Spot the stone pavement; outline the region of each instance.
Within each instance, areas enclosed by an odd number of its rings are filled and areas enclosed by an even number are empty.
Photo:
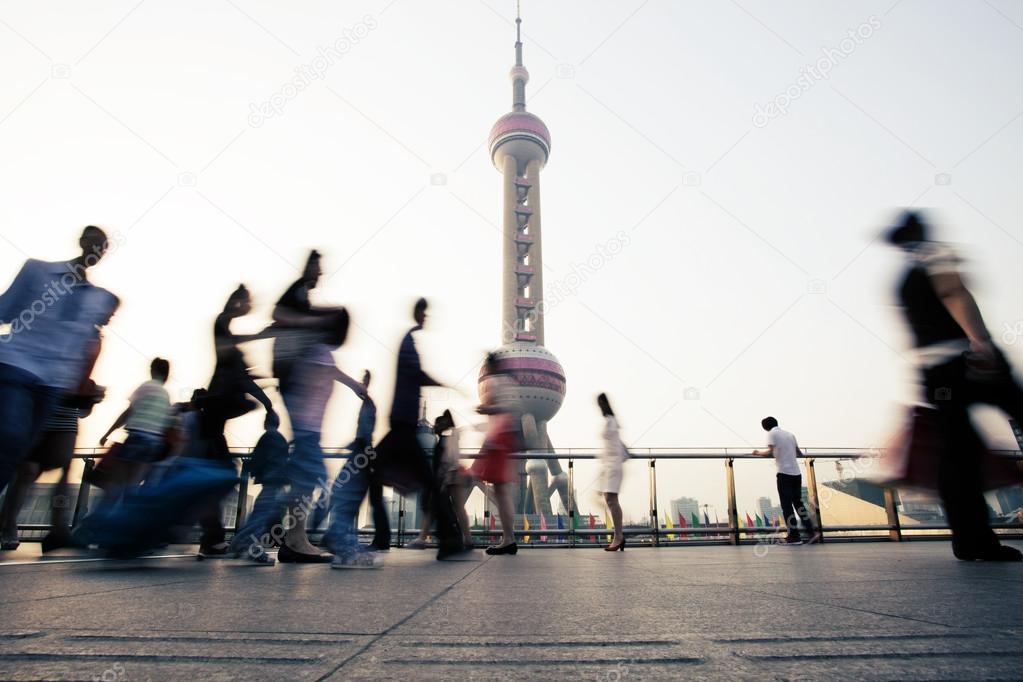
[[[39,562],[35,544],[4,556],[0,572],[0,680],[101,680],[590,679],[611,681],[663,679],[1023,679],[1023,564],[1000,565],[956,562],[946,542],[866,543],[801,547],[739,547],[633,548],[613,554],[587,549],[529,549],[513,557],[486,557],[479,551],[473,561],[436,562],[431,551],[391,550],[381,571],[340,571],[323,565],[254,567],[231,561],[204,561],[181,555],[130,561]]]

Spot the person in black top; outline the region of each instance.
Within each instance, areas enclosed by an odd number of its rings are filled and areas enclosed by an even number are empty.
[[[946,445],[938,454],[938,487],[952,533],[954,555],[960,560],[1020,561],[1023,557],[1018,550],[1001,544],[990,526],[987,507],[983,496],[980,455],[985,446],[970,420],[969,407],[978,403],[995,405],[1018,420],[1023,420],[1023,391],[1013,378],[1005,357],[993,343],[976,302],[961,278],[958,259],[947,246],[930,240],[925,222],[920,214],[906,210],[898,224],[887,233],[887,241],[905,252],[908,262],[898,291],[905,317],[912,334],[928,402],[936,408],[943,424]]]
[[[266,411],[265,428],[277,427],[279,419],[268,396],[257,384],[249,372],[248,366],[238,344],[262,337],[262,335],[246,336],[235,335],[230,328],[231,322],[250,313],[252,308],[250,292],[243,284],[231,294],[223,310],[214,322],[214,338],[216,363],[213,375],[205,395],[198,401],[201,412],[199,423],[199,436],[201,443],[198,448],[193,447],[189,450],[234,468],[224,433],[227,421],[242,416],[256,406],[247,396],[255,398]],[[207,557],[227,556],[228,551],[223,524],[220,500],[215,500],[199,519],[203,531],[200,541],[200,554]]]
[[[376,460],[374,466],[374,478],[377,483],[388,484],[390,476],[411,483],[421,491],[425,509],[435,521],[439,548],[437,558],[442,560],[464,551],[461,532],[449,497],[440,490],[429,460],[417,436],[421,387],[444,385],[423,372],[412,334],[422,329],[426,319],[427,301],[421,298],[415,304],[413,314],[415,325],[406,334],[401,342],[398,358],[395,389],[390,417],[390,430],[376,447]]]

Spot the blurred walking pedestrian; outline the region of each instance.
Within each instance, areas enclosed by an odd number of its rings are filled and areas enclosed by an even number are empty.
[[[368,391],[372,376],[368,369],[363,372],[362,383],[365,394],[358,414],[356,433],[352,442],[345,448],[354,456],[359,454],[370,455],[372,448],[372,439],[376,424],[377,408]],[[375,535],[369,547],[381,551],[388,551],[390,547],[390,528],[387,513],[383,503],[382,488],[379,484],[371,484],[369,490],[369,501],[373,516]],[[330,490],[324,489],[315,507],[311,529],[319,529],[328,518]]]
[[[165,385],[169,377],[170,365],[166,359],[157,357],[150,362],[150,379],[140,385],[130,396],[128,406],[108,429],[100,439],[99,446],[104,446],[112,433],[123,427],[128,433],[122,446],[112,456],[119,462],[120,482],[107,488],[103,497],[102,505],[112,505],[119,496],[142,481],[153,464],[169,453],[165,435],[175,417]]]
[[[975,300],[964,282],[960,269],[961,261],[949,246],[931,240],[928,227],[922,215],[913,211],[905,211],[896,225],[887,232],[887,241],[902,250],[906,260],[898,292],[904,315],[914,339],[915,351],[927,402],[937,410],[943,430],[936,441],[945,444],[934,454],[938,468],[938,488],[953,536],[952,551],[959,560],[1020,561],[1023,557],[1017,549],[1001,544],[991,528],[983,490],[981,458],[986,446],[971,422],[969,408],[975,404],[993,404],[1023,424],[1023,391],[1012,375],[1012,370],[1004,355],[994,344]]]
[[[326,472],[320,441],[323,418],[336,381],[344,384],[361,398],[366,395],[363,386],[338,368],[332,354],[345,341],[348,325],[347,312],[340,311],[327,316],[331,323],[322,334],[320,341],[309,347],[304,356],[293,363],[289,380],[288,405],[294,436],[294,449],[287,462],[274,462],[269,465],[278,470],[264,486],[245,525],[232,540],[231,550],[237,557],[244,553],[249,560],[266,565],[273,565],[274,559],[268,556],[262,546],[263,536],[272,532],[280,517],[281,507],[285,509],[283,528],[285,532],[277,560],[288,563],[317,563],[331,560],[331,556],[323,553],[309,543],[304,531],[304,522],[301,534],[291,532],[312,513],[313,495],[317,485],[325,485]]]
[[[462,534],[463,544],[466,548],[472,548],[474,543],[471,529],[465,505],[472,490],[473,479],[468,470],[462,466],[459,430],[456,426],[450,410],[446,410],[434,421],[434,431],[438,438],[434,451],[433,464],[441,493],[449,499],[452,506]]]
[[[427,317],[427,301],[419,298],[413,309],[414,326],[404,336],[399,349],[394,396],[390,416],[390,430],[375,448],[371,457],[350,458],[335,482],[331,495],[331,526],[324,538],[335,555],[333,568],[371,568],[379,566],[379,559],[359,548],[356,527],[358,509],[372,478],[383,485],[391,485],[405,491],[419,490],[429,501],[429,508],[435,520],[438,545],[437,560],[443,560],[458,555],[464,551],[457,523],[447,498],[437,494],[436,478],[416,435],[422,387],[443,385],[422,370],[418,352],[415,346],[414,334],[423,328]]]
[[[86,226],[79,239],[80,255],[68,261],[48,262],[32,259],[26,261],[6,291],[0,295],[0,323],[9,325],[5,333],[0,334],[0,493],[14,475],[16,465],[32,450],[44,422],[57,404],[60,394],[76,390],[82,382],[90,356],[99,340],[99,329],[108,323],[120,303],[116,296],[88,281],[87,270],[99,262],[108,249],[107,235],[97,226]]]
[[[512,498],[512,485],[517,481],[517,474],[512,462],[512,455],[525,449],[524,415],[514,380],[500,370],[495,355],[491,353],[486,358],[482,374],[483,382],[483,402],[477,409],[478,413],[489,416],[486,436],[478,457],[471,468],[473,476],[493,485],[502,532],[501,543],[485,548],[488,555],[515,555],[518,548],[515,533],[515,513]]]
[[[262,333],[250,336],[235,335],[231,329],[232,322],[249,314],[253,308],[249,290],[242,283],[230,295],[223,309],[214,322],[213,330],[216,364],[209,386],[200,400],[199,438],[203,445],[199,448],[190,448],[195,455],[212,460],[235,473],[237,469],[229,451],[225,436],[226,422],[242,416],[255,409],[255,403],[246,396],[253,398],[265,409],[264,428],[276,428],[280,421],[269,398],[252,376],[239,344],[263,337]],[[199,552],[203,557],[214,558],[228,556],[229,549],[222,520],[222,500],[211,501],[199,520],[202,530]]]

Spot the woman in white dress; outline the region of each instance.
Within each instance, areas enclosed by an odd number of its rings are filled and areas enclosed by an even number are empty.
[[[619,426],[606,394],[602,393],[596,399],[605,420],[603,432],[604,445],[599,458],[601,468],[598,480],[598,491],[602,493],[611,516],[614,527],[613,540],[609,546],[605,547],[605,551],[624,551],[626,542],[623,532],[623,513],[618,497],[622,482],[624,461],[627,457],[627,451],[619,436]]]

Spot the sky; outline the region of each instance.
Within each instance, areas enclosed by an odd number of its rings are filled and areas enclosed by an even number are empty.
[[[902,206],[929,208],[940,237],[959,246],[989,328],[1018,363],[1023,311],[1018,303],[1023,125],[1023,7],[1007,0],[936,0],[729,2],[525,0],[522,5],[528,109],[544,119],[552,134],[551,159],[542,174],[545,283],[548,299],[545,342],[565,368],[569,393],[549,432],[559,449],[600,446],[599,391],[610,395],[632,448],[761,447],[760,418],[772,413],[809,448],[872,448],[884,443],[916,391],[907,338],[892,297],[900,258],[874,239]],[[91,446],[119,413],[155,355],[170,358],[175,399],[208,382],[213,363],[211,322],[239,281],[251,287],[257,308],[236,330],[259,330],[311,247],[323,251],[326,274],[314,300],[348,307],[354,328],[336,360],[349,374],[373,369],[372,393],[387,414],[397,347],[418,295],[431,299],[430,319],[418,342],[427,371],[459,388],[427,392],[430,414],[451,407],[460,421],[471,419],[479,361],[500,340],[500,183],[484,144],[491,124],[510,108],[515,6],[510,0],[315,2],[129,0],[91,3],[0,3],[0,278],[10,280],[26,257],[71,258],[82,225],[101,224],[118,244],[91,276],[122,299],[95,373],[109,396],[82,425],[79,446]],[[343,446],[353,435],[358,399],[339,387],[324,426],[324,445]],[[708,469],[663,467],[664,496],[695,495],[724,472],[717,461]],[[260,417],[251,415],[231,425],[231,444],[251,445],[259,435]],[[769,462],[739,481],[744,498],[770,490]],[[643,463],[625,487],[638,511],[646,505]],[[245,350],[257,373],[269,374],[269,345],[257,342]],[[1012,442],[1005,421],[988,418],[993,443]]]

